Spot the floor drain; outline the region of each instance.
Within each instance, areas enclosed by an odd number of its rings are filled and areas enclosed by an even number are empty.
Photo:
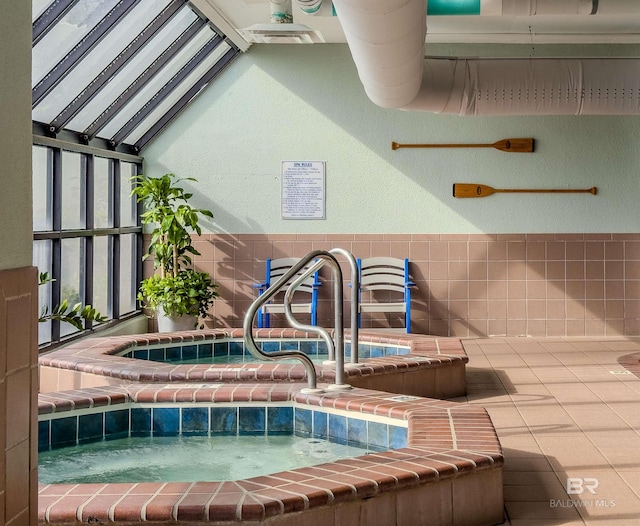
[[[612,374],[617,375],[629,375],[634,374],[630,371],[626,370],[616,370],[612,371],[608,371]]]

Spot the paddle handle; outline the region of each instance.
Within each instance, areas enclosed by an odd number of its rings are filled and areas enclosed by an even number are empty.
[[[469,198],[486,197],[498,192],[505,193],[589,193],[593,195],[597,195],[597,189],[595,186],[588,189],[497,189],[487,185],[467,183],[453,183],[453,197],[460,198]]]
[[[490,147],[494,147],[494,144],[428,144],[417,144],[413,143],[407,144],[392,142],[392,149],[395,150],[401,148],[473,148]]]
[[[494,189],[494,192],[511,193],[590,193],[593,195],[597,195],[597,187],[594,186],[588,189]]]

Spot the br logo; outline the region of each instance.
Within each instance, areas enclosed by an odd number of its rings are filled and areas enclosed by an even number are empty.
[[[568,477],[566,481],[566,491],[568,495],[575,494],[582,494],[586,490],[592,494],[596,494],[596,489],[599,485],[599,482],[597,478],[586,478]]]

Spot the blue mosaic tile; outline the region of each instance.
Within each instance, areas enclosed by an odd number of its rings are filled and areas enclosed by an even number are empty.
[[[198,355],[198,347],[195,343],[191,345],[186,345],[182,346],[182,360],[193,360],[197,359]]]
[[[153,426],[153,434],[160,436],[171,436],[179,434],[180,414],[179,408],[153,408],[152,416]]]
[[[311,436],[313,429],[313,411],[306,409],[295,408],[294,417],[294,429],[296,433],[305,436]]]
[[[368,421],[367,424],[368,431],[367,436],[367,442],[368,446],[373,448],[388,449],[389,439],[389,434],[388,425],[378,422]]]
[[[230,341],[232,342],[228,342],[228,354],[231,355],[240,355],[244,354],[244,347],[243,342],[235,341]]]
[[[328,432],[327,436],[338,443],[345,444],[347,443],[347,417],[339,415],[329,414],[329,425]]]
[[[366,420],[359,419],[353,418],[347,418],[347,442],[353,444],[367,444],[367,424]]]
[[[125,410],[121,410],[109,411],[104,413],[105,438],[121,438],[129,435],[129,409]]]
[[[147,349],[137,349],[133,351],[133,359],[149,360],[149,350]]]
[[[329,351],[328,350],[327,343],[324,341],[319,341],[317,342],[318,348],[318,354],[328,354]]]
[[[344,350],[345,358],[351,356],[351,345],[349,342],[345,342],[344,345]]]
[[[211,343],[204,343],[198,345],[198,356],[202,358],[208,358],[212,357],[213,353],[213,344]]]
[[[389,426],[389,447],[392,449],[397,449],[407,447],[407,438],[408,432],[407,428],[396,426]]]
[[[383,347],[379,346],[371,346],[370,355],[370,357],[375,358],[384,356],[384,352]]]
[[[283,350],[292,351],[290,350],[298,351],[300,346],[298,341],[283,341],[281,344],[281,350]]]
[[[155,348],[149,350],[149,360],[154,361],[160,362],[164,362],[165,360],[165,349],[163,348]]]
[[[182,434],[195,434],[204,435],[208,434],[209,428],[209,411],[207,407],[188,407],[182,409]]]
[[[280,342],[278,341],[266,341],[261,343],[263,352],[276,352],[280,350]]]
[[[311,356],[318,354],[318,341],[302,340],[300,342],[300,350],[306,354]]]
[[[67,417],[51,420],[51,447],[58,447],[76,444],[77,440],[77,417],[73,416],[71,417]]]
[[[151,436],[151,408],[131,408],[131,419],[130,430],[132,436]]]
[[[238,407],[238,434],[260,434],[266,432],[266,407]]]
[[[38,421],[38,451],[44,451],[49,450],[50,446],[50,431],[51,427],[50,424],[50,420]]]
[[[78,431],[78,442],[83,442],[101,440],[104,436],[104,413],[100,412],[98,413],[88,414],[79,416]]]
[[[370,358],[371,356],[371,350],[370,345],[360,343],[358,347],[358,351],[359,359],[363,359]]]
[[[214,345],[213,355],[216,356],[227,356],[229,353],[229,342],[215,342]]]
[[[237,435],[238,419],[238,409],[234,407],[212,407],[210,410],[210,429],[212,433],[227,435]]]
[[[165,360],[168,362],[177,361],[181,360],[181,348],[176,346],[177,347],[167,347],[165,351]]]
[[[267,407],[267,434],[285,434],[290,435],[293,431],[293,407]]]
[[[313,435],[316,437],[321,437],[325,438],[328,437],[328,413],[321,411],[313,411]]]

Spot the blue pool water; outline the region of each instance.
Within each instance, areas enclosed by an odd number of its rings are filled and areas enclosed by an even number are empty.
[[[212,481],[245,478],[329,462],[370,452],[407,447],[407,428],[392,419],[388,422],[368,419],[360,413],[332,413],[321,407],[278,405],[193,403],[139,404],[134,403],[39,415],[38,425],[39,471],[40,483],[51,483],[170,481]]]
[[[58,449],[39,453],[38,481],[43,484],[64,483],[168,482],[222,481],[243,479],[330,462],[367,453],[367,448],[332,442],[326,439],[294,436],[214,436],[136,437],[108,440]]]

